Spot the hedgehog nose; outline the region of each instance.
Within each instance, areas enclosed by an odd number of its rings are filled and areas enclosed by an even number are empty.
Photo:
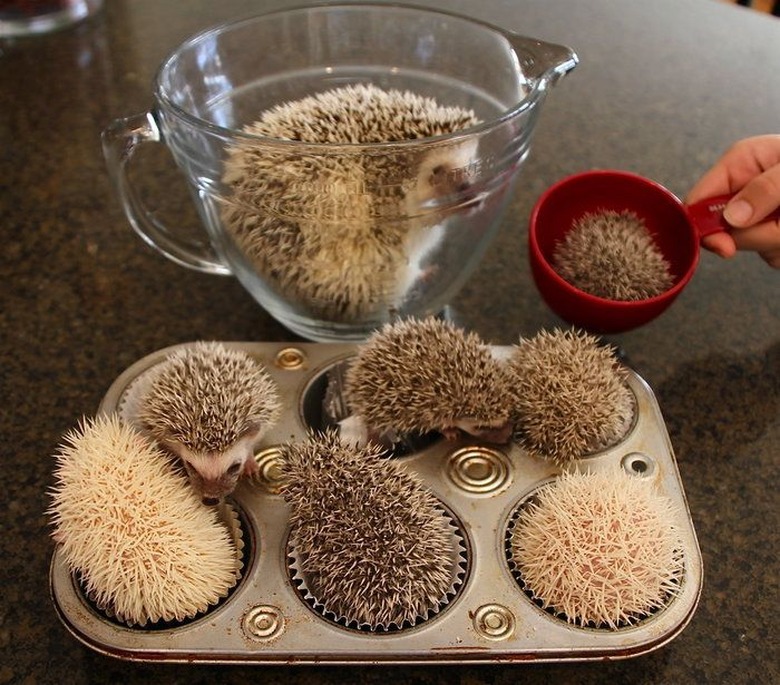
[[[214,506],[218,504],[219,503],[219,499],[218,498],[210,497],[203,497],[201,502],[205,505],[210,506]]]

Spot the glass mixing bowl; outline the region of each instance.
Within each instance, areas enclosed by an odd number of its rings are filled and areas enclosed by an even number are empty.
[[[104,155],[130,223],[146,241],[179,264],[211,273],[232,274],[271,315],[298,335],[318,341],[361,340],[388,320],[439,313],[469,277],[495,234],[516,176],[528,152],[540,108],[550,87],[577,64],[576,55],[566,47],[512,34],[502,29],[452,13],[399,5],[336,4],[283,10],[230,22],[193,36],[174,51],[161,66],[154,85],[154,105],[151,111],[113,122],[103,133]],[[371,85],[380,89],[406,91],[434,99],[441,105],[471,110],[480,122],[454,133],[407,140],[366,144],[307,143],[249,134],[243,130],[269,108],[336,88]],[[210,240],[196,244],[158,221],[142,203],[128,179],[128,165],[140,144],[165,143],[185,177]],[[257,176],[256,192],[236,186],[236,163]]]

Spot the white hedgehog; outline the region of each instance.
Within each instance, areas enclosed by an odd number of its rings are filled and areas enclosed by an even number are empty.
[[[244,128],[245,133],[276,140],[257,142],[248,138],[231,148],[222,179],[231,194],[221,213],[225,226],[254,267],[277,288],[319,317],[352,320],[397,309],[427,267],[422,263],[441,239],[442,212],[436,213],[435,201],[463,193],[468,180],[463,170],[476,155],[475,142],[443,142],[422,156],[415,148],[382,149],[372,154],[358,146],[431,137],[456,132],[479,122],[471,111],[438,105],[434,100],[407,92],[383,90],[368,84],[334,89],[279,106],[263,113],[258,121]],[[322,149],[291,146],[284,141],[333,145],[333,150],[324,156]]]
[[[499,443],[508,441],[512,430],[509,415],[509,378],[503,366],[474,332],[468,333],[450,323],[434,318],[409,319],[386,325],[365,342],[346,373],[345,398],[350,414],[341,424],[343,439],[363,443],[369,439],[394,442],[407,435],[438,431],[450,439],[457,437],[461,431],[484,440]]]
[[[149,437],[110,414],[84,421],[77,430],[71,431],[57,453],[49,513],[54,527],[53,535],[69,568],[77,573],[87,595],[109,614],[131,625],[160,621],[182,621],[205,611],[227,594],[240,577],[241,563],[235,538],[215,508],[205,506],[189,486],[184,473],[171,468],[170,459]]]
[[[671,500],[656,491],[650,479],[643,479],[618,471],[590,474],[564,473],[552,483],[541,488],[535,497],[521,512],[511,536],[511,556],[527,590],[548,608],[575,624],[616,629],[640,620],[666,604],[679,590],[683,572],[682,544],[676,511]]]
[[[521,338],[506,362],[512,385],[512,412],[518,440],[532,455],[563,465],[616,443],[627,431],[634,417],[635,399],[626,381],[627,371],[616,358],[614,348],[599,344],[597,338],[576,329],[564,330],[557,329],[551,332],[541,331],[529,339]]]
[[[377,445],[358,447],[341,442],[334,430],[286,446],[282,469],[282,494],[290,506],[290,541],[299,573],[308,591],[327,611],[349,622],[375,629],[412,625],[439,609],[456,579],[458,553],[451,520],[445,513],[436,497],[397,461],[386,459]]]
[[[201,342],[174,352],[154,370],[149,387],[140,399],[138,418],[143,428],[163,446],[182,460],[193,486],[206,503],[214,504],[233,491],[241,474],[253,474],[257,467],[254,457],[254,448],[265,433],[278,419],[280,408],[278,389],[264,367],[245,353],[214,342]]]

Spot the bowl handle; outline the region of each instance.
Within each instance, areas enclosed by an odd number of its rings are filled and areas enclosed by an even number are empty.
[[[218,275],[231,275],[231,270],[222,261],[208,241],[193,241],[175,235],[152,214],[142,203],[128,179],[127,165],[141,144],[162,142],[159,128],[151,111],[112,122],[102,133],[102,146],[109,173],[117,191],[124,211],[133,228],[145,242],[179,265],[196,270]]]
[[[699,201],[685,207],[692,224],[697,231],[699,238],[721,231],[728,231],[734,228],[723,218],[723,211],[727,203],[734,195],[726,194]],[[762,221],[780,220],[780,207],[768,215]]]

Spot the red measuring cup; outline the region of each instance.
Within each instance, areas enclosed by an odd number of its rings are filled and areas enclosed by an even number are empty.
[[[538,290],[549,307],[562,318],[572,324],[594,333],[614,333],[626,331],[647,323],[662,313],[676,298],[692,277],[698,263],[701,237],[730,228],[723,217],[723,210],[731,195],[716,197],[688,206],[667,189],[654,181],[629,172],[610,170],[594,170],[568,176],[548,188],[538,199],[531,214],[529,229],[529,255],[532,272]],[[562,278],[554,268],[553,254],[557,245],[583,214],[610,211],[632,211],[644,221],[655,243],[669,264],[674,280],[672,287],[655,297],[631,301],[610,300],[584,292]]]

